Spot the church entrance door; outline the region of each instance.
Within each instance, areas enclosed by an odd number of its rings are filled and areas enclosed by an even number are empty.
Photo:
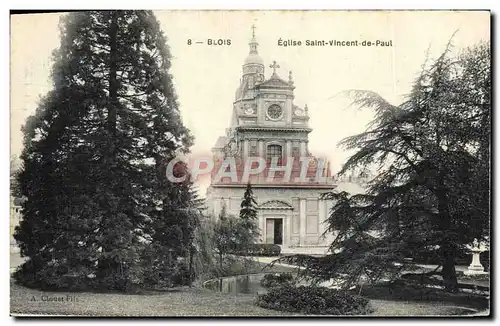
[[[283,244],[283,219],[281,218],[269,218],[267,219],[266,220],[266,243],[277,244]]]

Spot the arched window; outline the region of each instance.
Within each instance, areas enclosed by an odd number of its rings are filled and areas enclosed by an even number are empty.
[[[282,146],[273,144],[274,145],[268,145],[267,148],[267,161],[271,162],[273,157],[278,157],[278,162],[281,162],[282,156]]]

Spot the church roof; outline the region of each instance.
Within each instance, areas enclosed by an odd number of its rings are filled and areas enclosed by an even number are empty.
[[[291,84],[276,76],[272,76],[271,78],[257,85],[256,86],[256,87],[261,88],[293,88],[295,87]]]
[[[262,58],[256,53],[250,53],[246,58],[244,62],[244,64],[255,64],[264,65],[264,62]]]

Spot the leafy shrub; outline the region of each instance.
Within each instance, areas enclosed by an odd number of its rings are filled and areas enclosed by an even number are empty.
[[[174,286],[182,286],[189,285],[190,283],[190,279],[189,268],[186,263],[179,266],[179,268],[173,274],[171,278],[171,280]]]
[[[481,252],[480,255],[480,261],[483,266],[484,266],[485,270],[485,271],[489,271],[490,261],[490,252],[488,249],[487,251]],[[467,264],[470,264],[470,260],[469,263]]]
[[[261,279],[260,283],[262,286],[266,288],[270,288],[278,286],[283,286],[281,285],[292,283],[293,279],[293,275],[290,273],[275,273],[271,274],[267,274]]]
[[[95,279],[87,276],[89,272],[83,267],[71,270],[66,266],[56,265],[52,265],[37,263],[30,259],[17,268],[13,275],[13,277],[17,283],[30,288],[35,288],[43,290],[47,290],[56,291],[60,290],[73,291],[80,291],[91,290],[96,287]]]
[[[224,276],[222,277],[239,275],[253,273],[261,271],[261,267],[259,263],[250,259],[242,257],[233,257],[227,256],[223,263],[223,267],[222,271],[218,271],[213,275],[215,277]]]
[[[251,244],[247,246],[246,250],[240,249],[236,251],[233,252],[233,254],[241,255],[254,256],[268,256],[272,257],[275,256],[279,256],[281,252],[281,248],[279,245],[273,244]]]
[[[256,300],[256,304],[261,307],[271,309],[290,312],[297,312],[306,314],[329,315],[362,315],[372,312],[367,299],[340,291],[318,286],[302,286],[296,287],[289,285],[270,289],[268,293],[258,296]]]
[[[195,283],[197,284],[201,284],[205,281],[215,278],[224,277],[247,274],[253,274],[262,272],[262,265],[258,262],[245,257],[231,256],[228,255],[224,258],[223,263],[222,270],[220,270],[220,266],[216,265],[206,269],[203,274],[198,274]]]

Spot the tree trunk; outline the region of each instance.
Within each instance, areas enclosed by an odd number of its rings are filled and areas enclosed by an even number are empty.
[[[450,292],[458,292],[458,283],[456,275],[455,264],[454,249],[448,241],[443,241],[442,247],[443,257],[443,263],[442,274],[444,285],[446,290]]]
[[[107,107],[108,111],[107,122],[107,141],[108,147],[104,154],[104,158],[108,165],[111,173],[108,173],[104,180],[110,187],[113,183],[113,172],[116,164],[115,149],[116,140],[117,98],[118,89],[117,84],[117,69],[118,53],[117,44],[118,22],[118,15],[116,11],[111,11],[111,19],[108,31],[109,35],[110,54],[109,61],[109,67],[110,71],[109,78],[109,93]],[[99,258],[99,278],[103,278],[107,277],[111,274],[120,275],[117,262],[109,258]],[[115,240],[114,237],[107,237],[102,244],[102,253],[110,252],[113,249]],[[108,211],[108,218],[102,221],[100,228],[105,230],[111,227],[109,221],[116,212],[112,209]]]
[[[220,272],[219,270],[220,280],[219,284],[220,292],[222,292],[222,265],[223,267],[222,258],[222,250],[219,255],[219,264]]]
[[[445,289],[450,292],[454,292],[458,291],[458,284],[455,267],[455,258],[456,250],[455,239],[452,238],[452,224],[451,217],[448,206],[448,201],[443,179],[441,176],[438,180],[439,187],[437,193],[439,216],[439,228],[442,233],[441,250],[441,256],[443,265],[442,274]]]
[[[118,100],[117,96],[118,91],[117,74],[117,66],[118,56],[117,41],[118,21],[117,14],[114,10],[111,14],[111,21],[109,29],[110,45],[110,59],[109,66],[110,64],[109,83],[109,92],[108,115],[108,131],[112,140],[112,147],[109,151],[114,150],[114,137],[116,134],[116,128],[117,112]]]
[[[189,279],[188,282],[189,287],[191,287],[193,278],[192,276],[193,272],[193,257],[194,251],[192,245],[190,248],[189,259],[188,275]]]

